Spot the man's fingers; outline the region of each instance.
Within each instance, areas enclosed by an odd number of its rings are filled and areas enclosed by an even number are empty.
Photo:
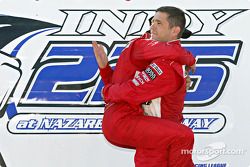
[[[196,63],[194,64],[190,67],[193,74],[196,70]]]
[[[191,69],[192,73],[195,73],[196,69],[196,65],[194,64],[195,65],[191,66]]]
[[[106,54],[104,50],[104,46],[103,45],[99,45],[100,53],[102,56],[106,56]]]
[[[196,64],[195,64],[191,66],[185,66],[185,72],[187,75],[190,71],[190,69],[193,74],[194,74],[196,70]]]
[[[98,55],[98,45],[96,41],[92,41],[93,50],[95,55],[96,58]]]
[[[186,80],[186,90],[188,90],[190,88],[191,84],[191,79],[189,75],[187,75]]]
[[[195,72],[196,69],[192,69],[192,71],[191,69],[192,73],[196,73]]]
[[[92,45],[94,50],[95,56],[99,56],[100,57],[106,54],[104,50],[104,49],[103,45],[99,45],[96,41],[92,41]]]
[[[97,46],[98,45],[96,41],[92,41],[92,45],[95,46]]]
[[[98,45],[96,41],[92,41],[92,45],[94,49],[94,50],[98,49]]]
[[[104,49],[104,46],[99,44],[96,41],[92,41],[93,50],[95,55],[95,57],[99,67],[101,68],[105,68],[108,63],[108,59]]]

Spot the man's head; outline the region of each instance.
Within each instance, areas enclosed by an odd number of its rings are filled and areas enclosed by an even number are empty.
[[[185,19],[185,15],[183,11],[175,7],[165,6],[157,9],[152,21],[150,29],[152,36],[153,39],[160,41],[169,41],[174,40],[180,38],[185,28],[186,21]]]

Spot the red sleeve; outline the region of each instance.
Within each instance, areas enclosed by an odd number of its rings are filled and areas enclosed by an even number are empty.
[[[134,105],[137,105],[152,99],[163,96],[167,94],[170,94],[174,92],[182,85],[184,80],[176,73],[174,69],[171,65],[170,61],[163,59],[158,59],[150,64],[144,71],[138,72],[133,79],[123,83],[119,84],[109,84],[105,86],[103,91],[104,97],[106,102],[127,102]]]
[[[107,66],[104,68],[99,68],[101,77],[104,83],[104,85],[110,84],[112,79],[113,71],[111,67],[110,67],[108,63]]]
[[[180,55],[175,58],[174,61],[180,63],[178,64],[190,66],[194,65],[196,61],[194,57],[191,52],[190,52],[185,49],[183,49],[183,54]]]
[[[174,61],[182,65],[192,66],[195,62],[196,61],[194,57],[191,52],[187,51],[185,48],[181,47],[180,42],[178,41],[168,43],[166,42],[161,42],[153,40],[141,39],[137,39],[139,40],[135,41],[134,48],[134,53],[133,53],[137,60],[151,60],[151,61],[155,59],[162,58],[172,61]]]

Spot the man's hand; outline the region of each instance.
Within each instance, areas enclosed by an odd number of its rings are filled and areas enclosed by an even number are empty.
[[[186,78],[186,90],[190,90],[189,89],[191,86],[191,79],[189,75],[187,75]]]
[[[191,70],[193,74],[195,72],[196,68],[196,62],[195,64],[189,67],[190,66],[186,66],[185,68],[186,82],[186,90],[190,90],[189,89],[191,85],[191,79],[189,75],[189,71]]]
[[[195,74],[196,68],[196,64],[197,63],[193,64],[190,68],[193,74],[194,72]]]
[[[95,41],[93,41],[92,44],[95,56],[97,62],[99,67],[101,68],[105,68],[106,67],[108,63],[108,59],[106,54],[104,50],[104,47],[101,45],[97,44],[97,42]]]
[[[192,74],[193,73],[195,73],[196,69],[196,63],[195,63],[191,66],[185,66],[185,73],[187,76],[191,69]]]

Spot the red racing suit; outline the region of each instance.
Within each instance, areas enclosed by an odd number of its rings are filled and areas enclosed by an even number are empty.
[[[193,131],[179,123],[183,120],[182,113],[185,95],[185,79],[183,73],[182,65],[186,65],[190,66],[194,64],[195,60],[191,53],[181,47],[179,40],[168,42],[163,42],[147,39],[148,33],[140,38],[131,41],[122,52],[119,58],[114,71],[113,71],[109,65],[99,71],[104,83],[103,95],[107,104],[105,108],[103,123],[103,132],[106,138],[112,143],[119,146],[130,147],[136,147],[136,152],[135,161],[136,167],[164,167],[168,166],[189,167],[193,166],[191,155],[182,155],[180,150],[185,149],[191,150],[193,146]],[[143,115],[141,104],[157,97],[161,97],[161,119]]]

